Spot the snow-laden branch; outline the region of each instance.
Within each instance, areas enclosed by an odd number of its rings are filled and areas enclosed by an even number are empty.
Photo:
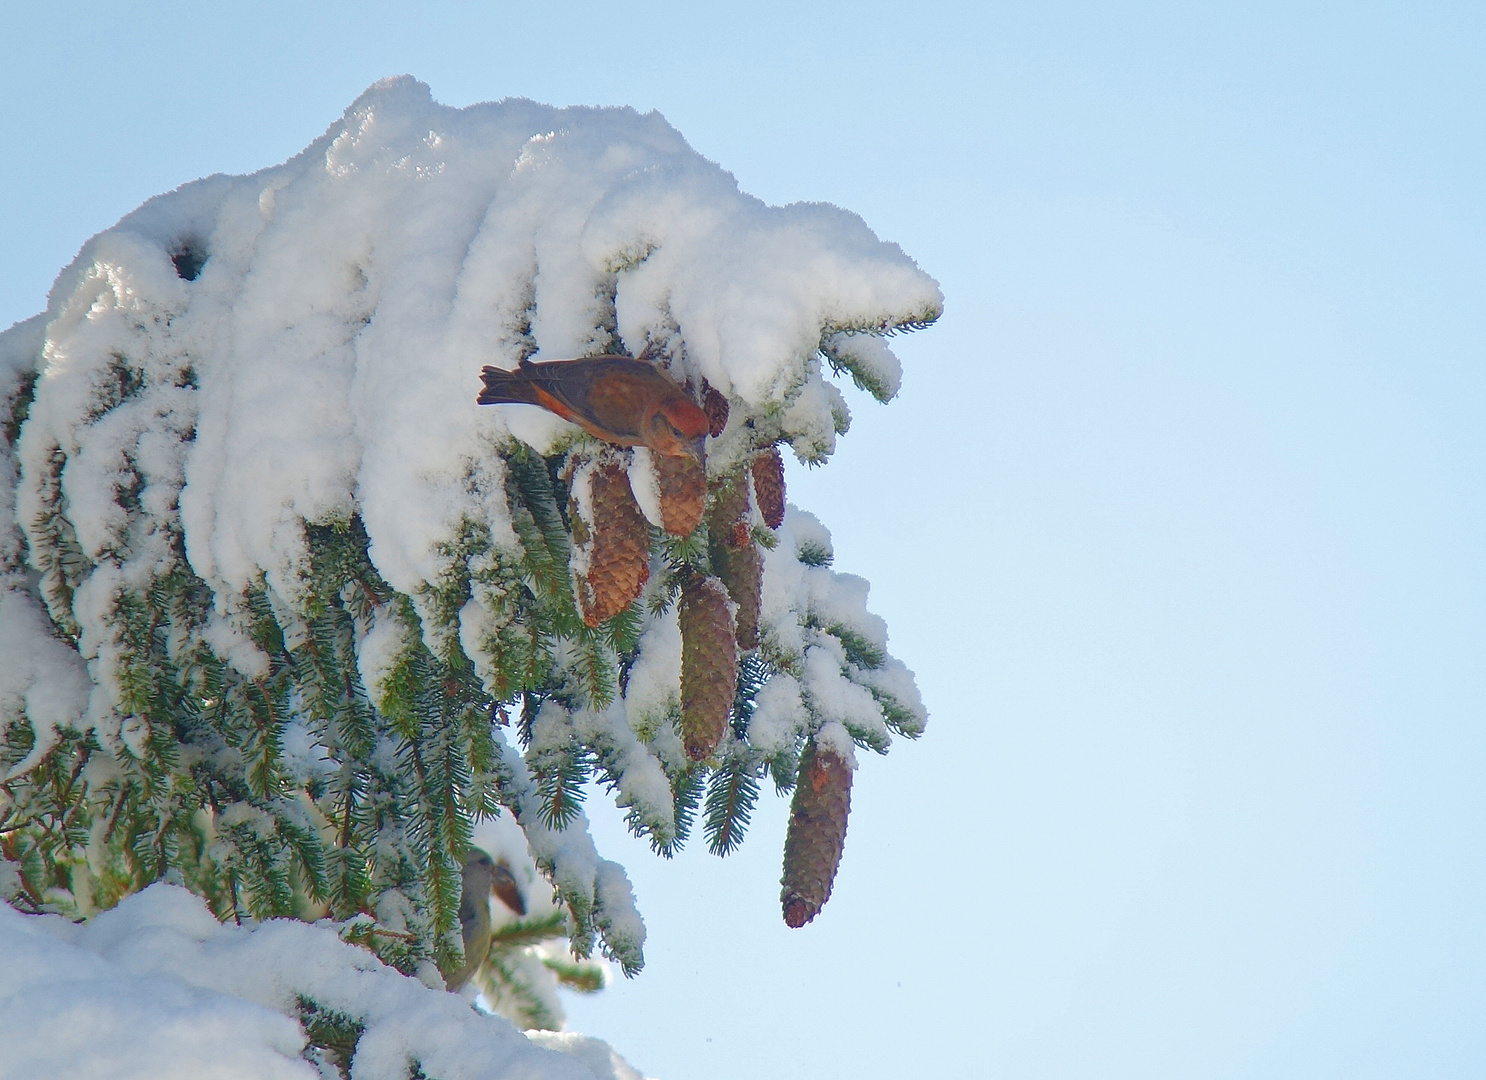
[[[503,1018],[474,1012],[465,1000],[398,974],[326,927],[276,919],[250,928],[220,924],[199,898],[178,887],[158,884],[130,897],[84,926],[51,915],[25,916],[0,903],[0,1011],[0,1075],[19,1077],[218,1077],[222,1080],[326,1080],[340,1076],[333,1051],[308,1043],[303,1025],[337,1021],[347,1029],[356,1080],[407,1080],[414,1065],[442,1080],[478,1080],[494,1076],[538,1077],[542,1080],[640,1080],[640,1075],[597,1039],[547,1034],[526,1038]]]
[[[152,200],[88,243],[55,284],[46,313],[0,334],[0,862],[6,895],[26,909],[89,917],[165,876],[204,896],[217,917],[369,919],[377,954],[405,972],[461,969],[460,872],[477,820],[508,811],[567,914],[570,944],[639,970],[645,933],[625,871],[596,852],[580,806],[599,779],[659,852],[673,852],[700,813],[712,850],[725,854],[740,840],[764,774],[788,790],[805,769],[830,790],[795,815],[823,832],[789,844],[790,919],[811,918],[829,893],[843,839],[856,747],[885,752],[893,734],[918,735],[926,718],[911,674],[887,652],[886,627],[866,610],[867,583],[831,569],[830,536],[807,512],[785,509],[780,444],[813,463],[826,459],[851,418],[831,376],[846,376],[884,402],[896,393],[903,371],[884,338],[936,320],[943,302],[935,282],[851,213],[823,204],[766,207],[697,153],[658,115],[508,101],[454,110],[434,103],[424,85],[404,77],[372,86],[323,137],[287,163],[247,176],[211,176]],[[599,443],[556,415],[523,403],[477,407],[481,367],[618,353],[652,360],[707,413],[706,467]]]

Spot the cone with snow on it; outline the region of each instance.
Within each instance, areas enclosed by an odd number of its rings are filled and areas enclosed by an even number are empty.
[[[800,928],[813,919],[829,899],[844,847],[850,804],[853,763],[840,755],[832,746],[813,737],[806,745],[801,761],[786,835],[781,898],[784,921],[792,928]]]
[[[575,471],[572,515],[575,546],[574,570],[581,610],[585,624],[594,627],[624,610],[638,597],[649,577],[649,528],[633,496],[625,469],[616,461],[607,460]]]

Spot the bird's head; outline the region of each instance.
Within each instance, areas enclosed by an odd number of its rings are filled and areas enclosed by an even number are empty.
[[[688,397],[679,393],[659,404],[649,418],[646,443],[653,450],[666,456],[689,457],[705,466],[705,442],[710,426],[706,413]]]
[[[481,899],[488,897],[492,888],[493,877],[496,872],[496,864],[490,855],[477,848],[471,848],[463,866],[463,891],[467,897]]]

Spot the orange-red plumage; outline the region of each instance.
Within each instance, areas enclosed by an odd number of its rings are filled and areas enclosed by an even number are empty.
[[[622,446],[645,446],[662,455],[704,461],[704,445],[709,429],[708,416],[679,385],[647,361],[624,356],[608,355],[581,359],[535,363],[523,360],[515,372],[486,366],[481,373],[485,385],[477,400],[479,404],[522,403],[537,405],[580,426],[595,437]]]

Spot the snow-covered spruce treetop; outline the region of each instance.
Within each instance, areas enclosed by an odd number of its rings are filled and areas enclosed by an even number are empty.
[[[643,930],[624,871],[596,854],[581,806],[588,781],[602,783],[658,852],[671,853],[699,822],[718,854],[738,843],[764,778],[794,795],[782,898],[788,922],[808,921],[828,896],[844,833],[855,747],[886,751],[892,733],[918,735],[926,718],[910,673],[887,653],[885,626],[865,609],[866,582],[831,570],[830,536],[810,514],[784,507],[778,444],[813,464],[828,458],[849,414],[829,375],[845,375],[883,401],[895,394],[901,372],[883,337],[934,321],[943,301],[935,282],[853,215],[825,204],[766,207],[693,150],[659,115],[508,101],[456,110],[433,103],[425,86],[405,77],[375,85],[324,136],[287,163],[249,176],[205,178],[152,200],[88,243],[56,282],[47,312],[0,335],[0,662],[0,879],[16,907],[84,918],[159,879],[186,885],[222,919],[329,918],[402,971],[461,968],[460,873],[476,819],[509,810],[566,910],[575,953],[598,948],[631,973],[642,965]],[[705,465],[607,444],[530,404],[476,405],[481,369],[605,354],[645,357],[685,388],[711,419]]]

